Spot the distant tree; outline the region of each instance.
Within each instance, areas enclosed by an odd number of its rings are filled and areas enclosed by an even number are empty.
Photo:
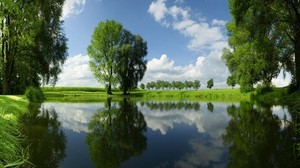
[[[105,22],[100,22],[94,30],[92,37],[91,42],[87,49],[90,59],[90,66],[93,73],[96,79],[101,83],[108,85],[107,90],[107,94],[112,94],[111,88],[112,84],[116,83],[117,81],[116,71],[118,66],[117,61],[118,56],[121,45],[122,39],[123,28],[122,24],[117,22],[113,20],[109,20]]]
[[[145,84],[141,83],[140,88],[144,90],[145,88]]]
[[[177,81],[176,84],[177,89],[181,90],[184,89],[185,85],[184,86],[184,82],[180,81]]]
[[[214,85],[214,83],[213,79],[211,79],[207,81],[207,88],[211,89]]]
[[[198,90],[199,89],[201,85],[199,80],[194,80],[193,84],[193,88],[196,90]]]
[[[227,79],[227,85],[232,87],[232,88],[236,85],[237,81],[236,83],[236,78],[235,77],[231,75],[231,77],[230,75]]]

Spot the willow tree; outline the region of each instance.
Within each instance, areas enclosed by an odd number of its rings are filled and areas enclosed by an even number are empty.
[[[241,0],[229,0],[229,4],[232,16],[236,26],[239,28],[243,28],[250,33],[249,39],[255,39],[260,45],[262,47],[268,51],[275,51],[279,53],[275,53],[278,57],[279,65],[285,70],[291,72],[294,79],[294,86],[298,91],[300,88],[300,9],[300,1],[296,0],[263,0],[265,1],[257,0],[251,0],[247,1]],[[268,46],[264,45],[266,40],[268,41]]]
[[[124,31],[125,40],[124,43],[120,49],[120,52],[118,60],[118,72],[117,70],[118,76],[118,80],[121,88],[123,92],[123,94],[127,94],[127,90],[137,88],[138,83],[143,77],[146,70],[146,66],[147,60],[146,62],[145,57],[147,54],[147,43],[143,40],[141,36],[132,34],[128,31]]]
[[[9,0],[4,0],[0,2],[0,82],[0,86],[2,89],[2,94],[23,93],[26,87],[31,86],[40,86],[42,83],[47,84],[52,83],[53,85],[57,81],[57,77],[61,70],[60,69],[66,58],[67,54],[66,38],[61,27],[62,23],[60,19],[62,12],[62,7],[65,0],[52,0],[48,1],[38,0],[27,1],[23,0],[17,0],[13,1]]]

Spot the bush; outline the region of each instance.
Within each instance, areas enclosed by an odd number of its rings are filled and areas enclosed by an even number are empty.
[[[259,84],[260,85],[257,85],[256,89],[256,93],[259,94],[264,94],[272,92],[274,90],[274,86],[271,86]]]
[[[44,95],[42,90],[43,89],[34,87],[30,87],[26,89],[25,96],[30,102],[36,102],[36,103],[44,101]]]

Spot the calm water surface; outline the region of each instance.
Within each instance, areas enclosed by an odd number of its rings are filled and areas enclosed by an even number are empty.
[[[145,167],[153,168],[176,167],[184,168],[233,167],[296,167],[297,163],[293,161],[293,139],[289,123],[291,117],[287,110],[277,107],[257,107],[251,103],[221,103],[199,102],[156,102],[152,101],[144,102],[132,102],[126,100],[119,102],[79,103],[54,103],[46,102],[39,106],[37,105],[31,107],[32,113],[22,119],[24,126],[22,131],[29,137],[24,145],[30,145],[30,161],[38,167],[44,168],[49,167],[77,168],[110,167],[136,168]]]

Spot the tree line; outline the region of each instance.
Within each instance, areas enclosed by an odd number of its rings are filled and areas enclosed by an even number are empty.
[[[62,29],[63,22],[60,18],[62,14],[62,7],[64,3],[64,0],[53,0],[49,1],[39,0],[2,0],[0,3],[0,89],[0,94],[23,94],[25,90],[28,86],[38,87],[44,84],[54,85],[58,79],[58,75],[61,71],[61,67],[67,56],[67,40]]]
[[[271,88],[272,79],[277,77],[281,71],[288,72],[292,75],[292,78],[290,87],[291,91],[300,90],[300,5],[300,1],[288,0],[283,1],[279,0],[251,0],[247,1],[241,0],[229,0],[230,11],[233,19],[227,23],[226,27],[227,27],[229,38],[228,37],[229,48],[225,48],[222,57],[231,72],[230,80],[234,79],[240,86],[241,91],[245,92],[252,91],[255,84],[262,83],[265,88]]]
[[[199,80],[189,81],[171,81],[173,82],[161,80],[156,80],[158,81],[153,81],[146,83],[146,85],[142,83],[140,86],[141,89],[156,90],[177,90],[184,90],[182,89],[193,90],[191,89],[198,90],[201,86],[201,84]],[[211,89],[212,88],[214,84],[213,79],[211,79],[207,81],[207,88]]]

